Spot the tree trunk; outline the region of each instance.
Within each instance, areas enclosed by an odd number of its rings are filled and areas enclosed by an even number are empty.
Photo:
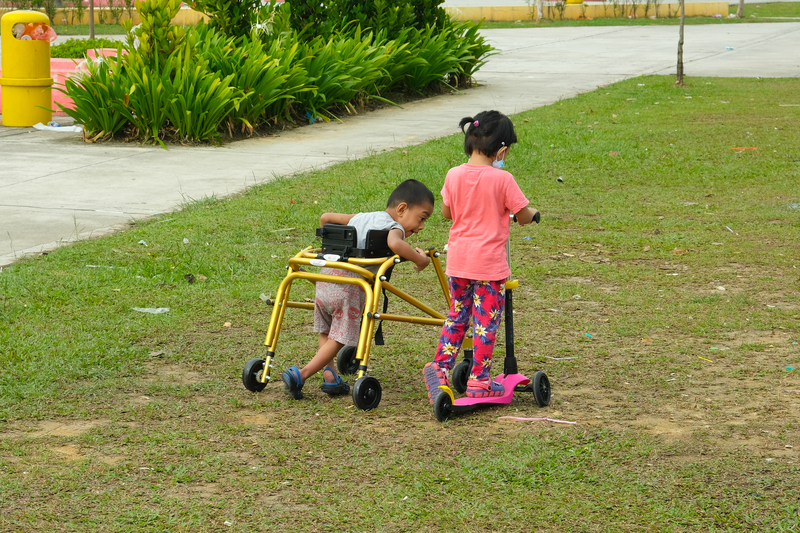
[[[744,18],[744,0],[739,0],[739,2],[736,16],[739,18]]]
[[[537,17],[537,21],[541,21],[543,17],[543,13],[542,0],[536,0]]]
[[[680,0],[681,13],[680,32],[678,47],[677,76],[676,83],[678,85],[683,85],[684,81],[683,47],[684,41],[685,6],[684,0]]]
[[[94,0],[89,0],[89,28],[90,38],[93,39],[95,38],[94,15]],[[82,0],[77,0],[80,1]]]

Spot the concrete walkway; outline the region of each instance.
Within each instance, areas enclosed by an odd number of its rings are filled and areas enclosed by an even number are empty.
[[[678,28],[673,26],[635,26],[488,30],[483,33],[500,50],[478,74],[481,87],[461,94],[447,95],[345,119],[344,123],[329,123],[300,128],[273,138],[256,138],[218,147],[160,149],[120,143],[84,144],[78,135],[0,127],[0,265],[7,265],[24,254],[45,251],[69,241],[104,235],[123,227],[126,222],[174,210],[184,202],[213,195],[224,196],[282,175],[317,168],[385,149],[393,149],[457,132],[458,119],[490,107],[511,114],[544,105],[638,74],[669,74],[675,71]],[[800,55],[790,52],[800,47],[800,23],[747,24],[686,27],[685,59],[687,76],[733,76],[800,77]]]

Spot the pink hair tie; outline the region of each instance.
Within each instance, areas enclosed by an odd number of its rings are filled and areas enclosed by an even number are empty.
[[[479,122],[480,121],[476,120],[473,122],[473,126],[477,127],[479,126]]]

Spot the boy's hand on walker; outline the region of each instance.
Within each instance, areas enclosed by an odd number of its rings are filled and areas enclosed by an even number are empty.
[[[415,263],[415,269],[418,273],[423,270],[428,266],[430,262],[430,258],[425,251],[418,247],[415,250],[419,256],[419,259]]]

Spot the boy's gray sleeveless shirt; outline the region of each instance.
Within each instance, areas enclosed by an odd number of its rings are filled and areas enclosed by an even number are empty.
[[[372,229],[377,230],[389,230],[397,228],[403,231],[403,238],[405,238],[405,232],[401,224],[395,221],[387,211],[377,211],[379,212],[358,213],[351,219],[348,225],[352,226],[356,229],[357,235],[357,244],[358,248],[365,248],[366,242],[367,232]]]

